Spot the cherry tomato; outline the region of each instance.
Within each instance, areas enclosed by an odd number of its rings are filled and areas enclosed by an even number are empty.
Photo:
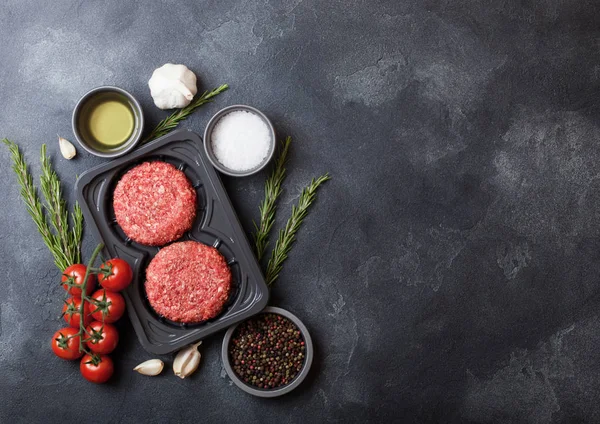
[[[86,354],[82,359],[80,363],[80,371],[84,378],[89,381],[98,384],[106,382],[112,375],[114,371],[114,367],[112,359],[106,355],[95,355],[91,356]]]
[[[71,327],[79,329],[80,327],[80,314],[81,298],[76,296],[66,299],[62,312],[63,316],[68,325]],[[84,326],[87,326],[92,320],[90,313],[89,303],[85,301],[84,306]]]
[[[81,289],[87,268],[84,264],[75,264],[68,267],[63,273],[61,280],[63,287],[70,295],[77,296],[81,296],[82,291]],[[87,280],[86,293],[88,295],[94,291],[96,279],[95,275],[90,273]]]
[[[103,323],[94,320],[86,329],[88,334],[86,344],[91,351],[98,354],[109,354],[117,347],[119,336],[117,329],[111,324]]]
[[[51,343],[52,351],[60,358],[68,360],[74,360],[80,358],[84,353],[79,351],[79,345],[80,337],[78,334],[79,331],[70,327],[66,327],[56,332],[53,336]]]
[[[124,313],[125,309],[125,302],[123,296],[118,293],[103,289],[100,289],[91,296],[94,302],[91,306],[92,317],[98,321],[108,323],[113,323],[120,319]]]
[[[132,282],[133,274],[131,267],[125,260],[119,258],[115,258],[107,261],[100,266],[100,271],[98,278],[100,285],[106,289],[116,292],[124,289]]]

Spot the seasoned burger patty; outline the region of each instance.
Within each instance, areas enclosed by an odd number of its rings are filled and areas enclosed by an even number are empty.
[[[117,222],[128,237],[137,242],[145,245],[158,246],[166,244],[179,238],[191,228],[196,215],[196,194],[191,184],[183,172],[177,169],[169,163],[157,161],[143,163],[129,170],[118,183],[113,195],[113,205]]]
[[[147,267],[145,287],[149,303],[157,313],[173,321],[187,323],[196,323],[218,316],[229,296],[231,285],[231,272],[224,258],[215,248],[193,241],[175,242],[160,250]]]

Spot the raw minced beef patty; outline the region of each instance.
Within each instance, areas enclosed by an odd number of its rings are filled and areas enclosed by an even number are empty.
[[[183,241],[174,243],[160,250],[147,267],[145,287],[149,303],[157,313],[172,321],[187,323],[196,323],[218,316],[229,296],[231,285],[231,272],[223,256],[214,248],[195,241]]]
[[[137,242],[145,245],[158,246],[166,244],[179,238],[191,228],[196,215],[196,194],[191,184],[183,172],[179,170],[169,163],[157,161],[143,163],[129,170],[118,183],[113,195],[113,206],[118,223],[128,237]]]

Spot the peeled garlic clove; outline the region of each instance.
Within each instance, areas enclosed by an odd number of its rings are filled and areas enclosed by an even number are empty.
[[[76,150],[73,144],[64,138],[58,136],[60,150],[63,157],[69,160],[76,156]]]
[[[202,344],[202,341],[198,342],[198,343],[190,345],[179,352],[176,356],[173,364],[173,368],[175,375],[183,379],[196,371],[200,363],[201,355],[197,348]]]
[[[164,365],[163,361],[159,359],[152,359],[144,362],[136,366],[133,370],[138,372],[141,374],[149,376],[155,376],[161,373],[163,369]]]

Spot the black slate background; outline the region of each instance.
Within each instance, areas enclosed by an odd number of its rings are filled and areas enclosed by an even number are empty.
[[[97,422],[101,423],[230,422],[481,422],[544,423],[600,421],[599,315],[600,157],[600,5],[594,1],[525,0],[397,1],[175,1],[121,2],[4,0],[0,6],[0,135],[19,143],[37,176],[39,147],[45,141],[70,194],[77,174],[102,161],[81,151],[70,163],[58,154],[56,133],[72,139],[69,116],[78,98],[91,87],[111,83],[131,91],[143,104],[148,123],[156,123],[166,114],[153,106],[146,83],[154,68],[166,62],[185,63],[197,73],[203,90],[228,82],[232,89],[191,117],[183,126],[201,133],[211,115],[226,104],[247,103],[262,109],[274,121],[281,136],[291,134],[295,140],[279,218],[285,219],[300,190],[313,177],[328,171],[334,178],[322,189],[270,301],[296,313],[310,327],[317,349],[313,372],[298,391],[277,400],[254,399],[233,386],[220,367],[220,334],[205,341],[200,371],[182,382],[167,371],[159,378],[144,378],[130,369],[150,356],[141,349],[127,320],[120,325],[122,340],[115,357],[118,369],[112,383],[98,387],[81,380],[77,366],[54,358],[48,346],[52,333],[62,325],[58,318],[63,293],[53,264],[22,204],[6,148],[0,148],[0,376],[0,422]],[[223,178],[245,229],[251,231],[266,174],[244,179]],[[89,255],[96,242],[87,235],[84,250]]]

